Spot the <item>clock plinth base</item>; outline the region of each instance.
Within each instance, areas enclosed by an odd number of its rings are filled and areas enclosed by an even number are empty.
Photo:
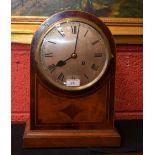
[[[110,147],[115,146],[120,146],[120,136],[118,132],[114,129],[102,130],[30,130],[29,122],[27,122],[23,138],[23,147],[26,148],[39,148],[44,147],[48,148],[53,147],[101,147],[106,146]]]

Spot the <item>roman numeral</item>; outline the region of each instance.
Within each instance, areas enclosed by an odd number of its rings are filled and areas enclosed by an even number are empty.
[[[60,25],[56,27],[59,34],[63,37],[65,36],[64,31],[63,31],[61,26]]]
[[[52,73],[54,71],[56,66],[53,64],[52,64],[48,66],[48,68]]]
[[[63,81],[64,77],[63,73],[60,73],[60,75],[58,77],[59,80],[62,81]]]
[[[82,61],[81,64],[84,65],[87,63],[84,61]]]
[[[87,34],[89,30],[88,29],[84,35],[85,38]]]
[[[99,41],[100,40],[95,40],[97,41],[92,42],[92,45],[94,45],[98,43]]]
[[[48,40],[49,43],[56,44],[55,42],[49,41]]]
[[[96,53],[95,52],[94,57],[102,57],[103,55],[103,53]]]
[[[44,56],[47,57],[53,57],[53,53],[45,53]]]
[[[89,77],[85,74],[84,73],[84,77],[89,80]]]
[[[71,78],[74,79],[76,78],[73,74]]]
[[[99,66],[95,64],[92,64],[91,69],[94,69],[92,70],[97,71],[99,67]]]
[[[71,26],[72,32],[72,34],[76,34],[77,32],[77,26]]]

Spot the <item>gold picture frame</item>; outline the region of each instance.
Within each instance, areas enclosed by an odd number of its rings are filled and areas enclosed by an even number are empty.
[[[108,27],[112,33],[113,36],[116,43],[117,44],[143,44],[143,19],[141,18],[106,18],[100,17],[100,18]],[[12,16],[11,21],[11,42],[14,43],[19,43],[30,44],[32,39],[33,35],[41,23],[49,17],[46,16]]]
[[[72,9],[84,11],[91,13],[97,16],[108,26],[112,33],[114,37],[116,44],[143,44],[143,18],[142,20],[143,12],[143,0],[124,0],[119,1],[109,0],[71,0],[63,0],[59,1],[55,0],[50,1],[48,0],[40,1],[42,0],[11,0],[12,14],[12,20],[11,24],[12,42],[30,44],[34,33],[40,24],[50,16],[55,13],[58,12]]]

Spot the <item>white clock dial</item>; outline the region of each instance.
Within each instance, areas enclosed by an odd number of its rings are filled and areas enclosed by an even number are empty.
[[[91,22],[86,20],[73,18],[60,21],[54,24],[46,31],[42,37],[42,41],[40,41],[39,50],[37,53],[38,66],[40,70],[44,75],[47,80],[55,86],[59,88],[64,90],[75,91],[85,89],[95,84],[103,75],[107,69],[110,58],[110,46],[108,40],[105,35],[98,26]]]

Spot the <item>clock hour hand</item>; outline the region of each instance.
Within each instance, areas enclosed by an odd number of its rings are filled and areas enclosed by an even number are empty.
[[[64,66],[66,64],[67,58],[65,61],[61,60],[59,60],[56,64],[52,64],[48,66],[48,68],[51,72],[51,73],[58,67]]]
[[[65,60],[60,60],[55,64],[57,65],[53,65],[54,71],[56,67],[60,67],[65,65],[67,61],[71,59],[75,59],[77,56],[77,54],[73,53],[72,53],[70,57]]]
[[[66,64],[66,60],[67,61],[73,57],[71,56],[65,60],[60,60],[57,62],[56,67],[60,67],[65,65]]]

